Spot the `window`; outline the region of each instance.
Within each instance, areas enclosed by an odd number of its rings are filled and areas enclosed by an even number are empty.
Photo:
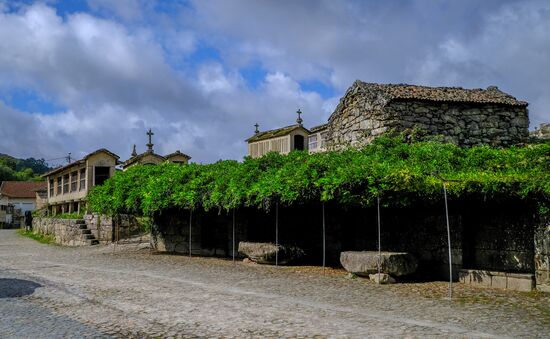
[[[63,194],[65,194],[69,192],[69,174],[65,174],[63,177]]]
[[[54,179],[50,179],[49,182],[49,196],[52,197],[54,196]]]
[[[308,139],[308,147],[311,151],[312,150],[317,148],[317,136],[316,134],[314,135],[310,135]]]
[[[80,170],[80,190],[84,190],[86,187],[86,170],[87,169],[83,168],[81,169]]]
[[[94,185],[102,185],[109,177],[110,171],[110,167],[109,167],[98,166],[94,168]]]
[[[321,135],[321,146],[322,148],[326,146],[326,141],[328,134],[328,132],[322,132]]]
[[[73,192],[77,191],[77,187],[78,173],[79,172],[75,171],[71,173],[71,180],[70,191]]]
[[[62,192],[62,178],[61,176],[57,178],[57,188],[56,195],[60,195]]]

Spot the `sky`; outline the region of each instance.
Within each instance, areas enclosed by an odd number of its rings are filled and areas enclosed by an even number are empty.
[[[145,152],[148,127],[154,131],[153,141],[156,153],[167,154],[178,150],[190,155],[195,162],[207,163],[223,159],[242,159],[247,151],[245,140],[253,134],[255,122],[264,130],[295,124],[296,110],[301,109],[306,128],[326,122],[347,89],[357,79],[367,82],[484,88],[493,85],[521,100],[529,101],[531,128],[550,121],[550,1],[465,0],[455,1],[419,0],[356,1],[314,0],[201,0],[193,1],[116,0],[18,1],[0,0],[0,152],[23,158],[31,157],[50,159],[62,157],[71,152],[74,159],[100,148],[107,148],[126,161],[136,143],[138,152]]]

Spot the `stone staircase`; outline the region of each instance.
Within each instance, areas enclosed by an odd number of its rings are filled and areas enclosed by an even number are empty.
[[[99,240],[97,240],[90,230],[87,227],[85,220],[81,219],[80,219],[76,221],[76,223],[79,227],[82,236],[82,240],[89,245],[95,245],[99,244]]]

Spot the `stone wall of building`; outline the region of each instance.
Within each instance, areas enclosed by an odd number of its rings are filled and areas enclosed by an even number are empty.
[[[535,273],[534,250],[534,230],[537,225],[537,219],[533,217],[536,209],[532,204],[520,200],[491,202],[469,199],[469,200],[450,200],[451,251],[454,276],[457,280],[460,268],[533,274]],[[419,274],[421,278],[430,277],[444,279],[448,276],[448,258],[447,235],[443,201],[430,205],[421,204],[408,207],[383,207],[381,211],[381,242],[383,251],[412,253],[419,261]],[[338,266],[341,251],[377,250],[377,209],[345,206],[326,203],[325,207],[326,227],[326,254],[327,264]],[[322,263],[322,209],[320,204],[304,204],[279,208],[279,243],[285,245],[296,245],[305,251],[304,263],[318,265]],[[192,229],[192,254],[199,255],[232,256],[232,213],[194,211]],[[189,212],[174,209],[165,211],[154,217],[153,240],[157,250],[189,254]],[[241,241],[260,242],[275,242],[275,215],[273,207],[269,212],[252,208],[243,208],[236,211],[236,245]]]
[[[232,224],[228,221],[229,216],[226,213],[220,214],[213,212],[208,213],[199,211],[194,211],[192,215],[192,224],[191,231],[189,227],[190,213],[188,210],[182,210],[172,209],[155,216],[151,234],[152,244],[157,251],[189,254],[189,249],[191,246],[191,254],[205,256],[231,256],[232,252]],[[246,237],[243,233],[249,227],[239,220],[236,229],[236,247],[241,239],[245,241]],[[188,238],[191,232],[191,244]]]
[[[550,217],[541,222],[535,230],[535,273],[537,289],[550,293]]]
[[[416,128],[430,135],[442,135],[448,141],[467,146],[483,144],[498,146],[511,145],[526,142],[529,136],[528,129],[529,121],[527,108],[520,106],[510,106],[494,104],[452,103],[394,100],[389,102],[382,99],[374,100],[358,91],[355,95],[347,95],[343,98],[329,121],[329,130],[327,141],[330,149],[340,149],[346,146],[361,146],[370,142],[376,137],[387,132],[402,132]]]

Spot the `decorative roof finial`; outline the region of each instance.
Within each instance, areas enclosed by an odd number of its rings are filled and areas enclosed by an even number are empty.
[[[148,148],[148,152],[153,152],[153,146],[154,144],[152,142],[152,135],[154,135],[155,134],[151,131],[151,127],[148,132],[145,134],[147,134],[149,139],[149,143],[146,145]]]
[[[132,158],[133,157],[137,156],[136,146],[134,143],[133,148],[133,150],[131,154]]]
[[[303,119],[301,117],[302,112],[301,111],[299,108],[296,113],[298,114],[298,117],[296,121],[301,127],[302,125]]]
[[[259,124],[257,123],[255,123],[254,127],[255,125],[255,134],[258,134],[260,132],[259,129]]]

